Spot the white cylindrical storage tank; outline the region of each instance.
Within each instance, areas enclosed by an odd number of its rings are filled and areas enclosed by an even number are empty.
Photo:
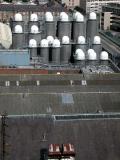
[[[73,20],[76,20],[76,16],[80,14],[81,14],[81,13],[77,11],[78,12],[73,13]]]
[[[16,25],[21,25],[24,33],[24,25],[23,18],[22,14],[18,13],[16,13],[14,17],[14,21],[13,19],[11,26],[12,26],[12,32],[16,31],[14,30]]]
[[[35,57],[37,57],[37,41],[34,39],[30,39],[29,42],[30,56],[31,59]]]
[[[93,50],[97,53],[97,59],[101,58],[100,57],[100,54],[102,50],[101,39],[99,36],[95,36],[93,42],[92,46]]]
[[[32,13],[29,18],[28,27],[27,29],[29,29],[25,31],[29,31],[31,34],[31,27],[34,25],[38,27],[38,31],[40,27],[39,25],[38,16],[36,13]]]
[[[52,47],[52,63],[58,65],[60,64],[60,41],[58,39],[54,39]]]
[[[88,52],[88,60],[97,60],[97,56],[96,52],[92,49],[89,49]]]
[[[46,37],[48,36],[52,36],[55,37],[56,35],[56,27],[55,23],[54,18],[51,12],[46,12],[45,17],[45,25],[46,33]]]
[[[47,37],[48,43],[50,46],[53,44],[54,38],[53,36],[49,36]]]
[[[92,43],[93,45],[94,36],[96,36],[98,31],[98,29],[97,18],[96,13],[92,12],[89,14],[89,19],[87,21],[87,29],[86,27],[87,40],[91,46]]]
[[[95,51],[92,49],[88,49],[88,64],[91,65],[96,66],[97,62],[98,63],[97,59],[97,55]]]
[[[39,27],[36,25],[32,25],[30,29],[30,33],[28,34],[29,38],[29,41],[31,39],[35,39],[37,42],[37,46],[38,46],[41,40],[41,32],[39,32]]]
[[[36,13],[32,13],[30,16],[30,21],[33,22],[37,22],[38,20],[38,15]]]
[[[18,13],[16,13],[14,17],[14,19],[16,22],[20,22],[23,21],[22,14]]]
[[[79,13],[80,14],[77,14],[74,21],[73,22],[73,41],[76,42],[79,36],[85,36],[85,29],[84,16],[83,15]]]
[[[82,49],[77,49],[75,52],[75,53],[74,57],[76,61],[81,61],[85,60],[85,54]]]
[[[70,40],[68,36],[63,36],[62,41],[61,49],[60,58],[61,64],[68,64],[70,62],[71,54],[71,47]]]
[[[23,29],[21,25],[16,25],[14,28],[14,32],[12,34],[12,48],[17,49],[21,49],[25,47],[25,36],[23,32]]]
[[[79,36],[77,40],[77,43],[75,43],[75,50],[78,49],[82,49],[84,53],[86,53],[87,47],[86,40],[84,36]]]
[[[80,65],[81,67],[80,68],[85,66],[85,54],[82,49],[76,49],[74,56],[74,61],[75,63]]]
[[[49,62],[49,47],[48,40],[46,39],[42,39],[40,45],[40,56],[42,57],[42,61],[44,64],[48,64]]]
[[[39,33],[39,29],[37,25],[32,25],[31,28],[31,33],[35,34]]]
[[[104,51],[103,50],[100,54],[100,64],[103,65],[108,65],[109,63],[109,57],[108,52]]]
[[[57,24],[57,35],[60,40],[62,40],[63,35],[64,36],[68,36],[71,40],[71,24],[72,26],[70,19],[69,21],[69,16],[64,12],[63,11],[60,15],[60,19]]]

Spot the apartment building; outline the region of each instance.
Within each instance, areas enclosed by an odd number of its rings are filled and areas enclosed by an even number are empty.
[[[120,3],[120,0],[81,0],[80,3],[80,7],[84,9],[86,12],[86,13],[93,12],[99,13],[102,12],[102,6],[105,6],[110,3]]]
[[[62,3],[64,3],[70,8],[74,8],[75,6],[79,6],[80,4],[80,0],[62,0]]]
[[[118,4],[110,4],[106,6],[103,6],[101,16],[101,29],[105,30],[109,29],[113,30],[120,31],[120,4],[116,3]]]

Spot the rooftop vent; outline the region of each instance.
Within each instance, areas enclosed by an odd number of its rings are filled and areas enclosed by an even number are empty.
[[[23,33],[23,30],[21,25],[16,25],[15,28],[15,33]]]

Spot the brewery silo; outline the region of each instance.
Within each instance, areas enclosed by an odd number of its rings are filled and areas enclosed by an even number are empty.
[[[51,12],[46,12],[45,17],[45,25],[46,33],[46,37],[49,36],[51,36],[55,37],[56,35],[56,26],[53,16]]]
[[[48,40],[46,39],[42,39],[40,45],[40,55],[42,59],[42,63],[44,64],[48,64],[49,62],[49,49]]]
[[[71,37],[73,37],[73,41],[76,42],[79,36],[85,36],[85,29],[84,16],[80,13],[76,13],[75,18],[73,22],[73,31],[72,29],[73,33],[72,31],[73,36]]]
[[[70,62],[71,54],[71,45],[70,40],[68,36],[63,36],[62,40],[61,51],[60,58],[61,64],[68,64]]]
[[[30,56],[31,59],[35,57],[37,57],[37,41],[34,39],[30,39],[29,42]]]
[[[51,52],[53,53],[51,53],[52,55],[52,64],[59,65],[60,65],[60,48],[61,50],[60,45],[60,41],[58,39],[54,39]]]
[[[62,40],[63,35],[64,36],[68,36],[70,39],[71,41],[71,28],[72,24],[70,20],[69,21],[69,17],[67,13],[63,12],[61,12],[60,15],[60,20],[59,20],[57,25],[58,29],[57,27],[58,33],[58,35],[57,35],[60,40]]]

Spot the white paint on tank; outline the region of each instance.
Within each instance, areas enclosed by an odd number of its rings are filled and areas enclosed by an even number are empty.
[[[46,39],[42,39],[41,42],[41,47],[48,47],[48,40]]]
[[[89,19],[94,20],[96,20],[97,16],[96,18],[96,13],[95,12],[91,12],[89,15]]]
[[[97,58],[97,56],[96,52],[92,49],[88,49],[88,59],[91,60],[96,60]]]
[[[66,21],[64,22],[69,21],[69,18],[67,13],[63,12],[61,12],[60,15],[60,20],[62,21]]]
[[[101,40],[100,36],[95,36],[94,39],[93,43],[96,44],[101,44]]]
[[[23,30],[21,25],[16,25],[14,29],[15,33],[23,33]]]
[[[76,11],[73,15],[73,19],[76,20],[76,16],[81,14],[81,13],[77,11],[77,13]]]
[[[32,25],[31,28],[31,33],[38,33],[39,31],[38,26],[36,25]]]
[[[84,16],[81,14],[77,14],[76,17],[75,21],[76,20],[78,22],[84,22]]]
[[[100,55],[100,59],[103,60],[108,60],[109,59],[108,52],[104,51],[102,51]]]
[[[53,47],[58,48],[56,47],[60,47],[60,41],[58,39],[54,39],[53,43]]]
[[[75,59],[78,60],[85,60],[85,54],[82,49],[77,49],[75,52]]]
[[[68,36],[63,36],[62,39],[62,44],[69,44],[70,42],[70,40]]]
[[[51,21],[49,22],[53,21],[53,16],[51,12],[46,12],[45,15],[45,20],[47,21]]]
[[[15,21],[22,21],[22,14],[18,13],[16,13],[14,19],[15,17]]]
[[[37,41],[34,39],[30,39],[29,42],[29,47],[34,48],[38,47],[37,46]]]
[[[85,37],[83,36],[79,36],[78,39],[78,44],[85,44]]]
[[[31,13],[30,20],[31,21],[38,21],[38,15],[34,13],[32,15]]]
[[[49,44],[53,44],[54,38],[53,36],[48,36],[47,39]]]

